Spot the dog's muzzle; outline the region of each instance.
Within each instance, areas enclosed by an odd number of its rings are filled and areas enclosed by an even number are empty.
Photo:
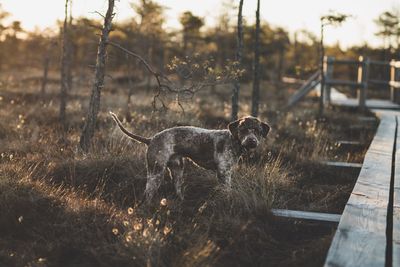
[[[257,147],[259,142],[258,141],[255,137],[247,137],[243,140],[242,145],[242,146],[246,148],[247,149],[253,149]]]

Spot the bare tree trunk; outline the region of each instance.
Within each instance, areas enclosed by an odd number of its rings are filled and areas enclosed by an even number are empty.
[[[73,55],[72,38],[71,33],[73,19],[72,14],[72,0],[69,0],[69,16],[67,38],[66,46],[67,60],[67,72],[66,70],[68,85],[68,91],[72,91],[72,69]]]
[[[242,58],[243,42],[243,23],[242,16],[243,0],[240,0],[239,5],[238,17],[237,32],[237,41],[236,60],[238,63],[239,68],[241,65]],[[232,95],[232,97],[231,102],[232,100],[231,119],[235,121],[238,117],[239,105],[239,98],[240,84],[239,80],[235,80]]]
[[[259,93],[260,79],[260,75],[259,56],[260,58],[259,48],[260,36],[259,38],[260,32],[260,0],[257,1],[256,22],[255,38],[254,57],[254,71],[253,84],[252,105],[252,110],[251,112],[252,116],[258,116],[259,108]]]
[[[278,82],[281,82],[282,80],[284,67],[284,63],[285,51],[284,47],[282,47],[279,49],[278,60]]]
[[[321,30],[320,48],[320,60],[319,65],[321,78],[320,89],[319,109],[319,115],[322,116],[324,111],[324,102],[325,82],[324,63],[325,52],[324,43],[324,23],[321,19],[321,27],[320,32]]]
[[[50,60],[49,51],[45,54],[43,62],[43,75],[41,85],[41,96],[43,97],[45,95],[47,82],[48,80],[48,69]]]
[[[161,73],[164,73],[165,69],[164,70],[165,59],[166,49],[163,41],[160,45],[160,50],[159,57],[160,61],[159,62],[159,68],[158,68]]]
[[[183,31],[183,55],[186,56],[187,56],[187,51],[188,41],[188,37],[186,32],[185,31],[184,29]]]
[[[47,51],[45,53],[43,60],[43,75],[41,83],[41,94],[42,98],[43,98],[46,92],[46,88],[48,80],[48,72],[50,61],[50,57],[51,51],[55,45],[56,43],[57,42],[50,41]]]
[[[298,76],[297,69],[297,68],[300,64],[299,55],[299,51],[298,46],[299,46],[298,42],[297,33],[296,31],[294,34],[294,65],[295,69],[294,67],[296,77]],[[301,72],[300,75],[302,74]]]
[[[127,106],[126,104],[126,116],[127,122],[130,122],[131,120],[131,115],[130,111],[131,103],[131,99],[133,92],[134,88],[133,81],[133,68],[132,64],[130,60],[128,60],[127,67],[128,85]]]
[[[154,38],[152,37],[150,37],[150,42],[149,46],[147,50],[147,60],[148,62],[152,62],[153,48],[153,42]],[[146,82],[146,89],[149,93],[151,89],[151,74],[149,73],[147,73]]]
[[[104,23],[101,35],[98,46],[95,71],[95,78],[92,90],[88,113],[87,114],[84,127],[80,139],[80,146],[83,151],[87,152],[90,146],[91,140],[94,134],[97,117],[98,113],[100,109],[100,103],[101,91],[104,86],[105,67],[106,61],[106,52],[107,44],[112,25],[112,20],[114,16],[113,10],[114,6],[114,0],[108,0],[108,7],[106,15],[104,18]]]
[[[65,132],[67,128],[66,117],[66,107],[68,87],[68,55],[67,51],[68,47],[67,42],[68,44],[68,4],[69,0],[65,0],[65,15],[62,34],[63,35],[62,42],[62,49],[61,70],[60,68],[61,74],[61,81],[60,100],[60,104],[59,117],[61,125]]]

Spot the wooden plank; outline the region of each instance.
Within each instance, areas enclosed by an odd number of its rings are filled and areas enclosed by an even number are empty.
[[[388,86],[390,82],[390,81],[377,80],[373,79],[369,79],[368,82],[370,84],[377,85]],[[387,88],[382,88],[385,89]]]
[[[376,65],[390,66],[391,62],[387,61],[383,61],[371,60],[370,63]]]
[[[321,72],[317,71],[296,91],[296,93],[289,98],[288,104],[287,106],[288,108],[294,105],[298,102],[310,92],[316,86],[321,82],[320,77],[320,73]]]
[[[352,146],[359,146],[364,145],[359,141],[355,141],[343,140],[339,140],[338,142],[337,140],[337,145],[338,143],[339,147]]]
[[[363,86],[363,84],[356,81],[349,81],[343,80],[331,79],[326,81],[326,84],[334,86],[336,85],[339,86],[348,86],[358,88]]]
[[[375,125],[371,124],[367,124],[363,123],[361,124],[353,124],[348,127],[348,129],[353,130],[361,130],[363,131],[368,130],[372,130],[376,128]]]
[[[338,223],[340,219],[341,215],[339,214],[322,213],[318,212],[300,211],[293,210],[279,209],[273,209],[271,210],[274,216],[285,217],[289,218],[298,219],[317,221],[322,221],[327,222]]]
[[[399,105],[388,100],[372,99],[370,99],[366,101],[367,108],[372,109],[394,109],[398,110],[400,109],[400,105]],[[358,107],[358,100],[353,98],[348,98],[350,99],[339,99],[341,100],[332,99],[331,102],[332,105],[347,107]]]
[[[358,120],[362,122],[372,123],[376,123],[377,121],[378,120],[374,117],[361,116],[357,118],[359,119]]]
[[[363,164],[359,163],[342,162],[326,161],[324,161],[320,162],[326,165],[331,167],[346,168],[355,168],[359,169],[362,168]]]
[[[332,62],[335,64],[344,64],[346,65],[351,64],[358,65],[361,63],[357,60],[349,59],[336,59]]]
[[[357,181],[342,215],[326,259],[325,266],[385,266],[386,246],[386,230],[392,163],[393,150],[395,137],[396,123],[394,116],[386,116],[382,115],[380,124],[376,134],[365,157],[363,166]]]
[[[344,65],[352,64],[357,65],[362,64],[360,61],[351,59],[335,59],[333,63],[338,64],[346,64]],[[393,63],[388,61],[384,61],[370,60],[370,64],[378,65],[389,66],[393,65],[399,67],[400,67],[400,61],[395,62]]]
[[[398,127],[396,144],[395,161],[394,186],[393,191],[393,233],[392,238],[393,236],[392,245],[393,250],[392,257],[392,266],[400,266],[400,127]]]

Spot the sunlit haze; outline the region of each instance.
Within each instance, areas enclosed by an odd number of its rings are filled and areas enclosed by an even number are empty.
[[[332,44],[338,42],[345,47],[356,44],[367,43],[372,46],[381,46],[381,41],[374,35],[377,30],[374,20],[384,11],[400,8],[400,0],[290,0],[273,1],[261,0],[261,18],[273,25],[285,27],[291,33],[300,29],[306,29],[319,35],[319,17],[331,10],[352,15],[352,19],[337,28],[330,27],[327,31],[326,42]],[[24,29],[31,30],[37,28],[41,29],[54,26],[57,19],[61,20],[63,16],[64,0],[4,0],[0,2],[5,10],[12,14],[9,20],[20,20]],[[166,13],[167,19],[167,27],[179,28],[179,15],[186,10],[191,10],[194,14],[204,17],[206,26],[211,26],[223,9],[223,1],[207,0],[158,0],[157,2],[167,7]],[[107,0],[73,0],[73,15],[94,18],[100,17],[94,11],[104,12],[107,6]],[[121,0],[116,2],[116,20],[123,20],[135,15],[129,3],[138,2],[138,0]],[[244,0],[244,17],[248,22],[252,22],[256,6],[256,0]],[[236,19],[232,14],[232,20]]]

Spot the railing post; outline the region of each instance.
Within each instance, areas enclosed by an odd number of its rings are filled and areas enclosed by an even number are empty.
[[[331,100],[331,86],[330,82],[333,78],[333,63],[335,58],[331,56],[325,56],[324,60],[324,64],[323,69],[325,77],[325,85],[324,90],[325,90],[324,95],[324,99],[323,100],[325,105],[326,103],[330,104]]]
[[[392,102],[397,103],[399,102],[398,91],[395,85],[395,83],[398,79],[399,73],[398,69],[396,67],[396,61],[392,59],[390,62],[390,98]]]
[[[395,66],[394,80],[396,84],[396,82],[399,83],[400,81],[400,69],[399,67],[400,61],[398,61],[394,63],[398,65]],[[400,104],[400,99],[399,94],[400,96],[399,90],[400,92],[399,88],[400,89],[399,87],[395,87],[395,99],[397,104]]]
[[[368,85],[369,67],[369,58],[364,59],[362,55],[359,57],[358,76],[357,81],[360,85],[357,92],[359,101],[359,107],[362,112],[366,109],[366,102]]]

